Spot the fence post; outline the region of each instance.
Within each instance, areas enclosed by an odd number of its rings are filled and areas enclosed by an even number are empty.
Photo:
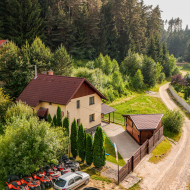
[[[147,138],[148,143],[147,141],[147,154],[149,154],[149,140]]]
[[[140,161],[141,159],[141,147],[140,149]]]
[[[131,160],[132,164],[132,171],[134,171],[134,156],[132,156],[132,162]]]

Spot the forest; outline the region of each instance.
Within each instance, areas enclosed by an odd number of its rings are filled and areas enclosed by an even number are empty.
[[[159,6],[155,7],[145,4],[143,0],[120,0],[118,1],[112,0],[10,0],[0,0],[0,39],[9,39],[9,42],[0,49],[0,79],[3,83],[3,89],[7,93],[14,99],[20,94],[34,75],[34,65],[38,65],[38,72],[43,72],[44,70],[53,69],[55,74],[60,75],[80,77],[85,77],[111,101],[118,97],[125,95],[131,90],[141,90],[152,87],[158,82],[163,82],[165,78],[179,73],[179,69],[175,65],[175,57],[169,54],[167,45],[163,39],[163,23]]]
[[[173,18],[168,21],[163,21],[162,40],[162,41],[167,43],[167,46],[170,54],[172,54],[177,58],[179,62],[184,61],[190,62],[190,31],[187,24],[185,29],[182,29],[182,23],[183,21],[179,18]]]

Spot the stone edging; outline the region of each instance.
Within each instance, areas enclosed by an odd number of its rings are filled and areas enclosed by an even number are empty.
[[[174,90],[170,84],[169,85],[169,89],[171,93],[178,103],[182,106],[184,106],[182,107],[188,111],[189,114],[190,112],[190,105],[186,102],[178,95],[177,94]]]

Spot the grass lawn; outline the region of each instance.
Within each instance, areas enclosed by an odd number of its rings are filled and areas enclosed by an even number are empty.
[[[104,135],[104,140],[105,138],[104,144],[105,148],[105,152],[109,154],[109,156],[106,155],[106,160],[113,163],[117,164],[115,150],[108,138]],[[122,166],[124,166],[126,164],[124,160],[123,159],[119,153],[118,155],[119,165]]]
[[[150,162],[155,163],[156,163],[163,159],[167,154],[172,146],[169,141],[165,138],[160,144],[156,146],[156,147],[152,152],[151,154],[153,155],[149,160]]]
[[[143,93],[141,94],[133,94],[127,99],[126,97],[126,101],[118,101],[118,105],[117,102],[112,102],[114,103],[108,104],[117,110],[114,114],[115,116],[115,122],[120,124],[124,125],[124,119],[122,115],[123,114],[148,114],[165,113],[167,110],[167,108],[163,103],[160,98],[153,97]],[[106,114],[105,119],[109,117]],[[111,115],[111,122],[112,120],[112,113]]]
[[[181,71],[190,72],[190,64],[181,64],[177,66],[179,67]]]

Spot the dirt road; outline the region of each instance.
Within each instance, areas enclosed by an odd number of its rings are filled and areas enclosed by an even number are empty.
[[[147,155],[139,164],[135,169],[135,173],[139,176],[143,178],[143,179],[140,185],[143,190],[183,190],[188,189],[187,186],[189,181],[190,173],[190,120],[186,118],[184,123],[182,136],[179,142],[174,145],[171,150],[167,157],[165,157],[162,161],[157,164],[150,163],[148,160],[151,155]],[[167,93],[168,84],[163,85],[159,91],[161,98],[168,108],[172,110],[177,108],[176,104],[171,100]]]

